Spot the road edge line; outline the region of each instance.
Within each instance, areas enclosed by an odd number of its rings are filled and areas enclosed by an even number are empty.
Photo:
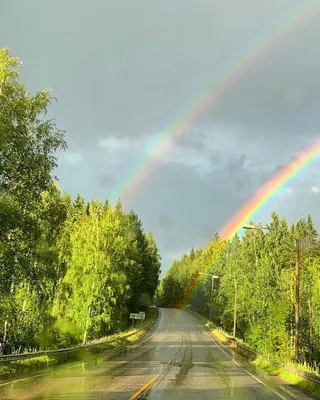
[[[232,354],[230,352],[223,348],[219,341],[219,339],[214,337],[211,331],[208,332],[193,314],[189,313],[193,316],[198,324],[204,331],[207,335],[217,346],[223,353],[229,357],[231,357],[231,361],[240,368],[253,378],[258,382],[269,389],[270,390],[280,398],[284,400],[286,400],[285,397],[284,397],[270,386],[248,371],[247,370],[244,366],[242,366],[235,361]],[[283,390],[282,385],[278,385],[278,388],[283,392],[288,395],[292,398],[298,400],[302,399],[298,397],[296,397],[289,390]]]

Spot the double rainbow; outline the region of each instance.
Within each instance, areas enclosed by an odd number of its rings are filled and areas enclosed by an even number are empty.
[[[170,151],[181,137],[186,134],[198,119],[202,115],[208,110],[213,108],[223,97],[240,79],[248,70],[251,65],[261,56],[266,54],[279,40],[299,26],[304,24],[313,16],[316,6],[320,5],[319,0],[305,0],[303,6],[296,7],[279,20],[274,23],[261,35],[257,37],[236,57],[224,68],[224,72],[216,79],[207,85],[207,89],[195,97],[178,117],[160,134],[146,147],[124,177],[118,180],[109,197],[113,203],[120,197],[124,197],[129,198],[133,196],[157,167],[162,163],[162,156]]]

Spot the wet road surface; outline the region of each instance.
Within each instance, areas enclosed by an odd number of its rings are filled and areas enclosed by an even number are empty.
[[[216,339],[203,328],[192,315],[182,310],[170,309],[161,309],[159,322],[153,329],[151,337],[139,346],[119,355],[110,361],[102,358],[93,363],[70,365],[42,375],[0,386],[0,399],[49,399],[53,400],[68,399],[72,400],[79,399],[129,399],[150,381],[154,380],[146,396],[149,400],[160,399],[190,400],[195,399],[237,399],[246,400],[257,399],[261,400],[282,399],[290,399],[290,397],[257,375],[255,371],[242,364],[240,360],[236,359],[219,344]]]

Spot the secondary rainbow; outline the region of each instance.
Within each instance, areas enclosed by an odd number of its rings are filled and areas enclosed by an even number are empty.
[[[263,55],[286,34],[301,24],[304,24],[313,13],[314,6],[319,5],[319,0],[310,0],[304,2],[303,6],[296,7],[289,13],[276,22],[260,36],[252,41],[249,46],[230,62],[224,69],[222,74],[206,85],[206,89],[194,98],[178,117],[142,151],[142,153],[130,169],[123,179],[120,179],[112,191],[109,197],[112,202],[122,196],[131,197],[145,181],[154,169],[163,162],[162,158],[175,144],[179,138],[186,134],[195,121],[209,109],[213,107],[242,76],[259,56]]]
[[[241,229],[242,225],[254,218],[255,216],[265,205],[272,198],[287,184],[291,181],[309,165],[320,155],[320,139],[316,139],[310,147],[306,149],[296,157],[287,165],[263,185],[235,215],[226,225],[219,234],[222,239],[228,239],[230,238]]]

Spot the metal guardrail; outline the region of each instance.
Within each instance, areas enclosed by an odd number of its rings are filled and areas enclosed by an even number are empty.
[[[295,374],[301,377],[310,381],[312,381],[318,384],[320,384],[320,378],[316,375],[299,369],[293,366],[279,362],[273,360],[262,355],[247,347],[242,344],[237,343],[237,347],[239,347],[243,349],[248,352],[250,352],[256,356],[262,359],[268,360],[268,361],[276,366],[281,368],[287,371]]]
[[[5,362],[16,361],[33,358],[39,357],[45,355],[53,355],[66,354],[77,351],[81,350],[85,350],[97,347],[104,346],[109,343],[112,343],[112,341],[105,340],[100,342],[94,343],[89,343],[84,345],[80,345],[72,347],[53,350],[48,350],[26,353],[18,354],[0,355],[0,362]],[[158,314],[145,324],[135,331],[121,337],[120,339],[125,339],[134,335],[153,324],[157,320]]]
[[[269,358],[268,358],[261,354],[240,343],[235,339],[232,340],[236,345],[237,350],[239,348],[244,350],[245,351],[255,355],[255,356],[268,361],[276,366],[301,377],[305,379],[316,383],[320,385],[320,377],[314,374],[306,372],[295,367],[275,361]],[[220,333],[225,336],[223,332],[219,330]],[[227,341],[228,340],[230,339],[226,337]]]

